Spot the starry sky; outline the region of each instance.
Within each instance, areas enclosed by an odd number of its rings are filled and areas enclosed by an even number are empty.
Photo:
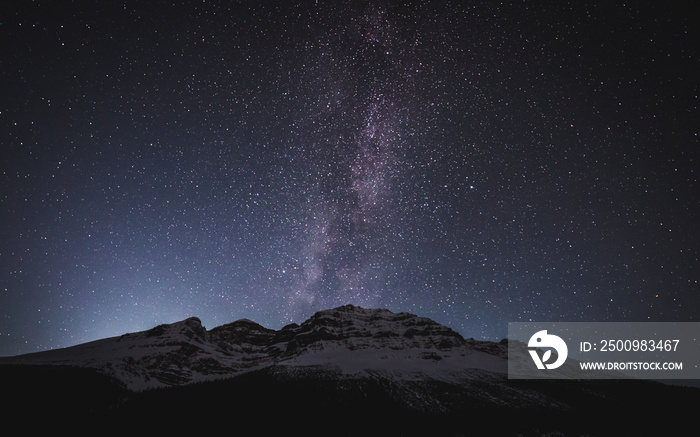
[[[198,316],[207,329],[245,317],[273,329],[304,320],[316,311],[349,303],[430,317],[471,338],[497,340],[506,337],[508,321],[700,321],[698,87],[700,76],[697,11],[663,2],[477,1],[378,1],[373,3],[317,1],[26,1],[4,2],[0,16],[0,222],[0,355],[12,355],[71,345]]]

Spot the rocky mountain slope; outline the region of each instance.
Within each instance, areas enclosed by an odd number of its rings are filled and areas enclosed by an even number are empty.
[[[318,312],[303,323],[272,330],[245,319],[208,330],[195,318],[63,349],[0,359],[0,382],[5,400],[10,400],[3,417],[35,427],[43,425],[50,430],[99,429],[108,423],[111,431],[220,432],[223,425],[234,432],[251,426],[256,434],[269,435],[293,432],[314,435],[670,435],[694,423],[694,411],[700,390],[643,381],[617,380],[509,380],[507,376],[508,341],[489,342],[466,339],[452,330],[429,319],[410,314],[348,305]]]
[[[207,330],[195,316],[176,323],[161,325],[147,331],[132,333],[57,350],[0,359],[0,363],[66,365],[92,368],[116,378],[133,390],[185,384],[229,377],[274,366],[321,368],[347,375],[358,375],[382,372],[402,378],[432,378],[444,380],[467,378],[476,373],[490,372],[501,375],[507,373],[506,344],[466,340],[456,332],[429,319],[406,313],[396,314],[384,309],[368,309],[348,305],[338,308],[321,311],[299,325],[293,324],[276,331],[245,319]]]

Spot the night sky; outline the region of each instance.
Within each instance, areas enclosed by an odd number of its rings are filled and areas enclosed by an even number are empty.
[[[332,1],[174,2],[150,1],[4,1],[0,15],[0,223],[0,355],[12,355],[71,345],[198,316],[208,329],[246,317],[272,329],[305,319],[316,311],[349,303],[423,315],[476,339],[501,340],[510,321],[700,321],[699,136],[700,50],[696,10],[634,2],[498,1],[344,3]]]

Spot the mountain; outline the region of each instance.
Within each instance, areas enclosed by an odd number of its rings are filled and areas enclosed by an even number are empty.
[[[33,414],[54,419],[45,423],[63,423],[68,416],[76,423],[110,423],[112,427],[151,426],[159,431],[191,429],[198,432],[215,423],[253,423],[262,434],[303,430],[305,434],[344,435],[416,435],[511,434],[606,435],[658,428],[666,433],[692,417],[691,410],[698,398],[698,389],[641,381],[511,380],[507,379],[508,341],[490,342],[463,338],[460,334],[432,320],[411,314],[348,305],[318,312],[304,322],[273,331],[245,318],[207,331],[196,317],[146,330],[61,349],[0,359],[0,381],[5,399],[13,399],[10,418]],[[639,419],[653,416],[674,418],[649,423]]]
[[[171,324],[159,325],[149,330],[96,341],[66,348],[0,359],[0,363],[17,364],[65,365],[95,369],[121,381],[132,391],[226,378],[272,366],[302,368],[315,366],[349,375],[366,375],[377,372],[392,373],[408,379],[412,373],[438,379],[452,380],[467,377],[475,372],[494,372],[504,375],[507,371],[506,344],[466,340],[456,332],[429,319],[406,313],[396,314],[384,309],[368,309],[348,305],[318,312],[300,325],[291,324],[278,331],[266,328],[250,320],[243,319],[207,331],[196,316]]]

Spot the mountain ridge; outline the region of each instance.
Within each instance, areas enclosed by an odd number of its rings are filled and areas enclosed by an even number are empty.
[[[17,364],[69,365],[97,369],[120,380],[132,391],[231,377],[272,366],[312,366],[338,369],[345,374],[359,374],[378,370],[400,374],[418,373],[441,379],[461,378],[471,369],[506,374],[506,344],[465,339],[457,332],[430,319],[405,312],[394,313],[386,309],[366,309],[352,304],[319,311],[300,324],[289,324],[278,330],[267,328],[249,319],[244,318],[207,330],[198,317],[190,317],[174,323],[162,324],[146,330],[98,340],[65,348],[10,357],[0,358],[0,363]]]
[[[680,429],[680,424],[693,425],[698,388],[674,387],[648,381],[616,380],[510,380],[507,375],[508,341],[493,342],[462,338],[460,334],[426,317],[380,309],[343,306],[318,312],[303,322],[273,330],[245,318],[207,330],[197,317],[70,347],[0,359],[0,379],[5,397],[12,400],[6,418],[25,417],[25,423],[39,416],[52,431],[56,423],[93,430],[105,423],[126,432],[146,426],[160,432],[219,430],[221,419],[255,424],[262,433],[286,433],[303,423],[305,435],[558,435],[631,435],[668,434],[669,429]],[[656,416],[674,419],[650,424],[637,419]]]

